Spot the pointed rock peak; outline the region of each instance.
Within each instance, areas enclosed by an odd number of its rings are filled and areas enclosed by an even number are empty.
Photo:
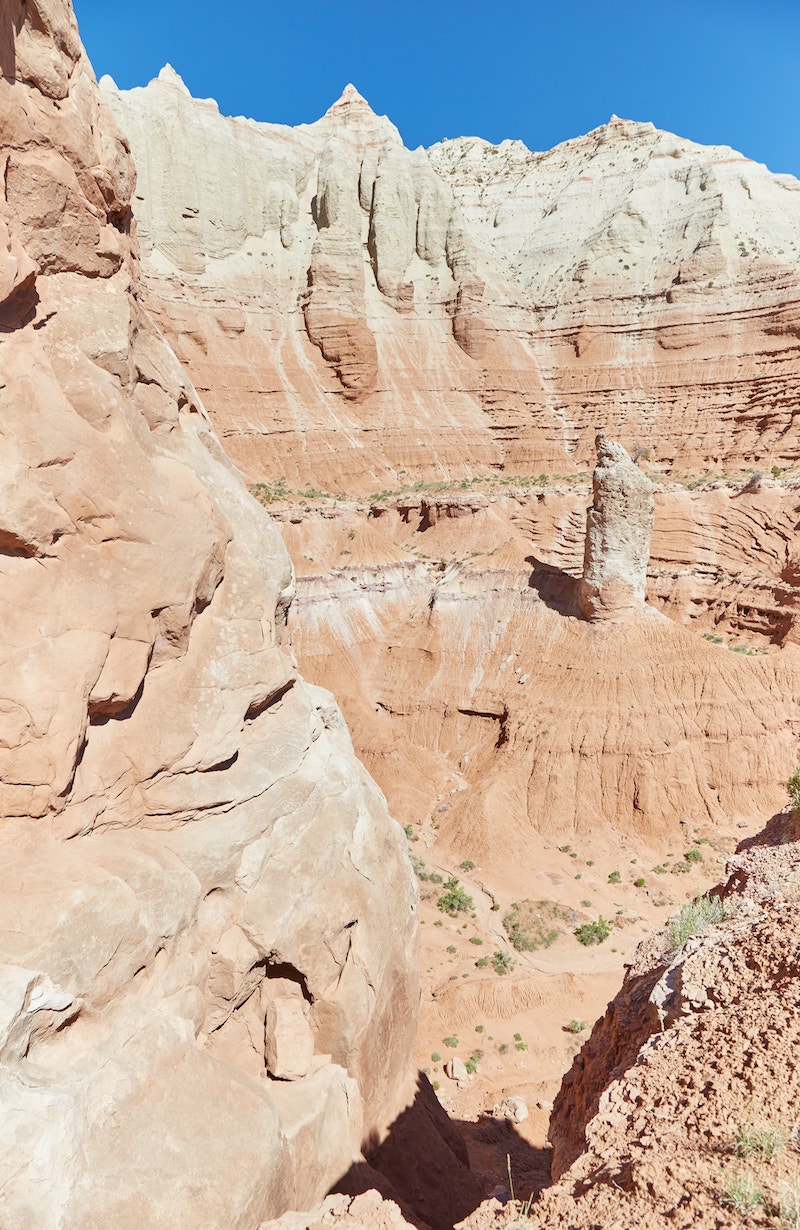
[[[191,94],[181,77],[168,62],[159,72],[157,80],[176,87],[187,95]]]
[[[370,105],[367,101],[352,84],[347,84],[338,100],[327,110],[326,115],[335,114],[345,110],[356,109],[361,112],[365,111],[374,114]]]

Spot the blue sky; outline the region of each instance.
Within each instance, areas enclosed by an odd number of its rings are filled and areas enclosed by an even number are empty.
[[[109,72],[122,87],[144,84],[169,60],[196,96],[216,98],[223,113],[291,124],[316,120],[351,80],[379,113],[388,113],[409,146],[428,145],[446,136],[478,135],[495,142],[511,136],[540,151],[607,121],[611,114],[648,121],[699,142],[731,145],[776,171],[800,174],[800,0],[547,0],[302,0],[243,0],[227,5],[209,0],[138,0],[123,6],[104,0],[74,0],[82,36],[98,76]]]

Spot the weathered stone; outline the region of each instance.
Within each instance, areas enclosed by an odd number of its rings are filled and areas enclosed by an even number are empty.
[[[297,1080],[307,1075],[311,1067],[314,1051],[314,1039],[302,995],[294,997],[283,996],[267,1001],[265,1024],[265,1054],[267,1070],[274,1078],[284,1080]]]
[[[649,555],[654,523],[654,486],[647,477],[631,460],[624,448],[600,432],[596,438],[597,463],[593,478],[593,505],[588,509],[583,574],[580,589],[580,608],[585,617],[591,620],[618,619],[640,612],[644,606]]]

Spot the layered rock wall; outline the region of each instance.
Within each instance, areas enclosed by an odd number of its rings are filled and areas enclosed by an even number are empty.
[[[141,176],[134,206],[144,240],[148,301],[179,355],[192,367],[227,450],[251,479],[361,495],[400,485],[407,476],[426,481],[493,472],[571,474],[594,463],[594,437],[600,424],[631,453],[641,450],[674,474],[795,462],[799,456],[794,417],[800,371],[798,340],[800,196],[796,179],[777,176],[726,147],[702,147],[648,125],[618,120],[542,154],[509,140],[495,147],[474,137],[447,141],[428,150],[407,151],[390,121],[376,116],[351,86],[316,124],[288,127],[221,118],[213,102],[193,100],[171,69],[145,89],[120,93],[108,82],[106,96],[132,143]]]

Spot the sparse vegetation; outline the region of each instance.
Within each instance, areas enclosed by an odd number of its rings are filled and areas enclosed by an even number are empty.
[[[646,882],[644,877],[640,876],[633,881],[634,886],[639,888],[646,887]]]
[[[570,913],[557,903],[545,900],[537,902],[526,899],[519,903],[513,903],[503,922],[512,946],[519,952],[534,952],[541,948],[548,948],[557,940],[560,933],[555,921],[569,921]]]
[[[452,1036],[443,1037],[442,1041],[443,1045],[451,1049],[457,1048],[459,1041],[457,1036],[452,1035]]]
[[[787,1142],[785,1136],[777,1129],[771,1127],[739,1126],[734,1143],[734,1151],[739,1157],[747,1159],[754,1156],[772,1163],[786,1146]]]
[[[506,950],[495,950],[492,960],[492,966],[495,972],[499,975],[504,975],[509,973],[514,969],[515,963],[510,953]]]
[[[469,872],[475,868],[475,864],[471,859],[466,859],[459,864],[459,869],[465,872]]]
[[[676,953],[691,936],[702,934],[712,925],[722,921],[726,916],[725,906],[721,899],[707,894],[695,898],[692,902],[687,903],[680,911],[667,922],[667,933],[672,951]]]
[[[574,931],[575,936],[581,944],[588,946],[603,943],[611,933],[611,924],[601,916],[596,920],[584,923],[577,927]]]
[[[750,1171],[742,1168],[738,1163],[728,1169],[723,1175],[723,1184],[722,1203],[732,1208],[743,1217],[756,1208],[765,1204],[766,1200],[765,1194],[753,1175]]]
[[[787,790],[793,806],[793,810],[796,815],[800,814],[800,765],[798,765],[788,780],[787,785]]]
[[[578,1034],[584,1031],[587,1027],[587,1022],[582,1020],[572,1019],[567,1026],[568,1031],[574,1034]]]
[[[609,874],[608,879],[609,884],[615,884],[620,883],[621,879],[621,874],[619,870],[614,870]]]
[[[441,1054],[435,1051],[431,1055],[431,1060],[433,1063],[437,1063],[441,1061]]]
[[[461,912],[468,912],[473,909],[474,903],[472,898],[465,891],[456,877],[450,877],[444,884],[445,891],[438,901],[438,908],[449,915],[454,916]]]

